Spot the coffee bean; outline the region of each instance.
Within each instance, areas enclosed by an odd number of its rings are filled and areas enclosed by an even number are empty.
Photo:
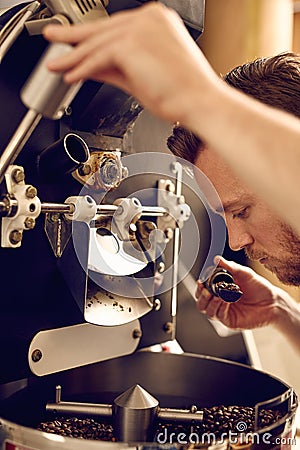
[[[158,423],[155,435],[167,429],[168,435],[184,433],[187,437],[192,433],[196,433],[200,436],[206,433],[213,433],[218,437],[231,432],[238,432],[239,423],[244,422],[247,427],[245,432],[249,433],[255,431],[255,408],[251,407],[227,406],[221,405],[208,408],[202,408],[203,412],[203,422],[194,424],[192,420],[190,424],[170,423]],[[115,442],[116,438],[114,437],[112,424],[108,422],[98,422],[91,418],[80,419],[75,417],[68,418],[58,417],[51,421],[42,422],[37,426],[38,430],[54,434],[82,439],[109,441]],[[258,422],[259,428],[272,425],[281,419],[282,415],[279,411],[267,410],[260,410],[258,416]]]

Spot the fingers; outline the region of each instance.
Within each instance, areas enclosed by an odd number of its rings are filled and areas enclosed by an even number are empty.
[[[97,53],[105,46],[105,42],[102,42],[98,35],[93,36],[82,43],[77,45],[77,47],[72,50],[67,54],[62,57],[53,60],[48,62],[48,68],[51,70],[65,72],[79,67],[77,66],[82,66],[82,72],[84,72],[84,66],[88,60],[89,62],[89,66],[92,60],[95,65],[100,65],[100,61],[105,61],[104,55],[102,53],[102,59],[97,57]],[[82,76],[83,74],[77,75]]]
[[[212,319],[218,318],[219,312],[224,302],[217,297],[213,296],[209,292],[206,288],[204,288],[203,284],[198,282],[197,287],[196,295],[197,301],[197,306],[198,310],[204,313],[209,317]]]
[[[214,262],[219,265],[218,266],[223,268],[227,270],[235,277],[235,276],[239,277],[244,280],[249,278],[249,275],[253,273],[252,269],[249,268],[245,266],[239,264],[233,261],[229,261],[224,258],[220,256],[216,256],[214,260]]]
[[[43,36],[48,40],[54,42],[65,42],[71,44],[75,44],[84,40],[90,36],[94,28],[96,31],[96,24],[86,23],[87,24],[73,25],[62,26],[60,25],[49,25],[43,28]]]

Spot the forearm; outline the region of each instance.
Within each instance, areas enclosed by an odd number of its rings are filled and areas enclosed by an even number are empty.
[[[190,128],[199,135],[213,148],[218,152],[237,174],[243,180],[290,224],[300,233],[300,199],[298,189],[300,185],[299,178],[300,156],[300,120],[288,114],[262,104],[226,85],[221,82],[211,84],[211,89],[199,89],[197,97],[196,90],[191,104],[184,118],[185,126]]]

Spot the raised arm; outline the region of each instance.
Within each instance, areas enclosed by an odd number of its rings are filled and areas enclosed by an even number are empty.
[[[46,27],[44,34],[48,40],[68,42],[76,47],[68,55],[49,64],[49,70],[65,72],[65,81],[72,83],[82,79],[92,79],[112,84],[135,96],[144,106],[158,116],[171,122],[179,122],[197,134],[212,147],[227,161],[238,176],[242,179],[300,233],[300,198],[298,191],[300,184],[298,172],[300,165],[300,120],[288,114],[262,104],[230,87],[217,76],[175,12],[158,3],[151,3],[133,10],[116,13],[109,18],[86,24],[67,27],[52,26]]]

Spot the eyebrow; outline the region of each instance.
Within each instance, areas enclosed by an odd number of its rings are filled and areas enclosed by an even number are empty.
[[[241,198],[233,200],[231,200],[222,204],[223,207],[218,207],[214,209],[215,212],[219,214],[225,213],[232,210],[234,208],[241,208],[246,206],[244,205],[249,203],[249,199],[248,196],[242,196]]]

